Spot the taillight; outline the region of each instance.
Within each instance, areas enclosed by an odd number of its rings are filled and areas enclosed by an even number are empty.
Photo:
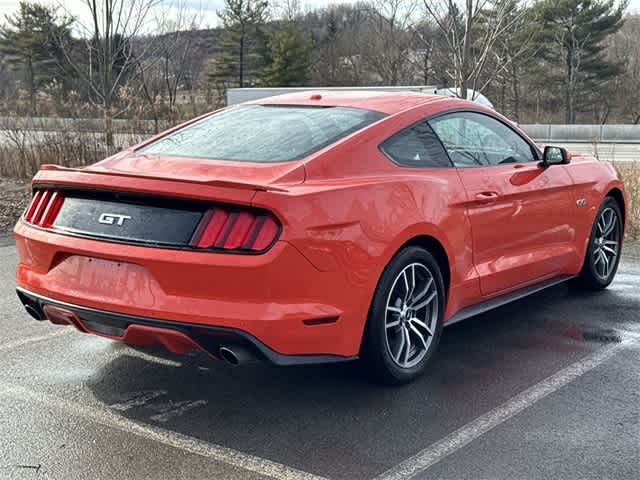
[[[190,246],[203,249],[216,249],[234,251],[262,252],[273,244],[280,231],[280,223],[271,213],[246,210],[233,210],[222,207],[216,207],[207,211],[203,216],[190,241]]]
[[[36,191],[23,217],[26,222],[35,225],[45,228],[50,228],[53,224],[65,199],[59,191],[42,189]]]

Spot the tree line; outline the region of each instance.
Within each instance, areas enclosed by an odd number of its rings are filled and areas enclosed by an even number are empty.
[[[224,0],[224,7],[218,12],[220,27],[205,29],[200,26],[200,16],[177,4],[170,8],[158,0],[85,0],[84,22],[67,11],[33,2],[21,2],[17,11],[6,16],[0,30],[0,113],[20,115],[103,116],[108,145],[113,143],[113,118],[144,118],[168,123],[223,105],[226,88],[242,86],[317,86],[428,85],[453,88],[460,97],[468,97],[478,90],[491,99],[497,109],[521,123],[640,123],[640,17],[626,13],[626,0],[370,0],[302,11],[298,0],[273,4],[266,0]]]

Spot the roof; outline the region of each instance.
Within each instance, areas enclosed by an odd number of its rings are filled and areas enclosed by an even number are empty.
[[[247,103],[254,104],[300,105],[321,106],[336,106],[358,108],[377,111],[388,114],[394,114],[420,104],[441,101],[448,98],[438,95],[425,94],[416,92],[398,92],[364,91],[328,91],[318,90],[314,91],[297,92],[258,99]]]

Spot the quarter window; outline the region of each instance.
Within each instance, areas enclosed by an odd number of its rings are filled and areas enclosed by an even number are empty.
[[[473,112],[458,112],[436,117],[428,122],[444,145],[451,160],[456,167],[490,166],[503,164],[528,162],[537,160],[537,153],[519,134],[501,122],[487,115]]]
[[[402,131],[385,141],[381,146],[381,150],[396,163],[402,166],[413,167],[450,167],[452,166],[442,145],[433,131],[424,120]]]

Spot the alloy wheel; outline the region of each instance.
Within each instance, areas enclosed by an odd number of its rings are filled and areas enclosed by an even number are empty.
[[[597,221],[595,234],[593,242],[593,251],[592,256],[593,268],[596,274],[602,279],[607,279],[615,267],[620,251],[620,224],[616,211],[612,208],[605,208],[601,213]]]
[[[429,350],[437,326],[439,301],[437,288],[433,275],[427,267],[421,263],[410,263],[395,278],[388,296],[385,313],[386,345],[393,362],[401,368],[411,368],[418,364],[425,356]]]

